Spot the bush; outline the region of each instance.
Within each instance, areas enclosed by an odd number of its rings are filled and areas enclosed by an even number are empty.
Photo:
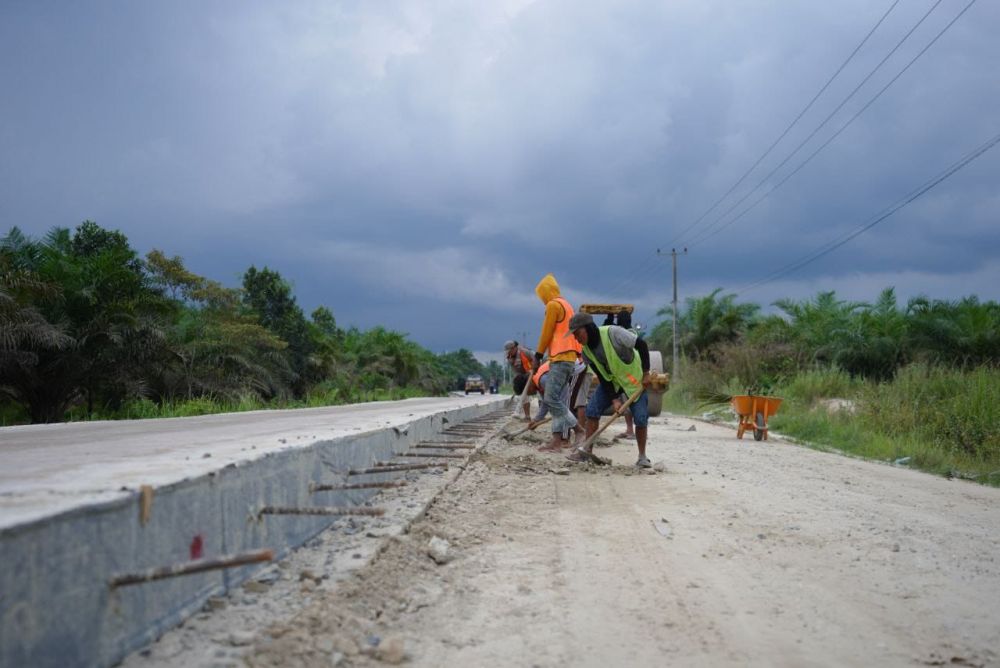
[[[899,372],[895,381],[870,388],[863,396],[862,416],[872,428],[889,435],[898,436],[917,435],[921,441],[932,443],[947,451],[985,462],[1000,462],[1000,371],[987,367],[967,371],[917,364],[906,367]]]
[[[801,372],[782,385],[778,391],[779,395],[791,402],[795,402],[807,409],[812,408],[819,399],[832,398],[851,398],[856,396],[859,390],[864,384],[860,380],[854,379],[847,373],[835,368],[818,368],[813,370]]]

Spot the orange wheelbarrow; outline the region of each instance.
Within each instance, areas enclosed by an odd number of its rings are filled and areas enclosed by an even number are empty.
[[[768,434],[767,419],[776,413],[782,402],[781,398],[775,397],[752,395],[740,395],[731,397],[732,406],[739,419],[737,438],[741,440],[747,428],[753,430],[754,439],[758,441],[767,440]]]

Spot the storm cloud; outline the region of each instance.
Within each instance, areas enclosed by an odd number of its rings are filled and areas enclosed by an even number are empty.
[[[692,227],[784,130],[893,3],[850,0],[835,3],[698,1],[591,3],[513,0],[487,3],[420,2],[4,3],[0,11],[0,223],[37,235],[89,219],[124,232],[142,253],[155,247],[184,257],[190,269],[233,286],[248,265],[269,265],[291,280],[305,309],[327,304],[342,324],[398,328],[432,349],[498,350],[505,339],[538,329],[542,309],[532,289],[544,272],[554,272],[570,301],[633,301],[646,324],[670,298],[670,261],[655,250],[691,246],[681,261],[681,296],[739,290],[857,227],[1000,131],[999,6],[979,1],[815,159],[737,221],[727,222],[781,179],[875,95],[968,4],[967,0],[943,0],[819,135],[728,217],[720,217],[816,127],[935,3],[930,0],[900,1],[803,119],[732,195]],[[906,296],[1000,298],[999,149],[986,154],[878,226],[802,269],[740,295],[760,303],[834,289],[851,299],[870,299],[889,284]]]

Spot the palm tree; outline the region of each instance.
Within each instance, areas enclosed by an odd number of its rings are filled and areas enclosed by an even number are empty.
[[[722,343],[734,341],[747,331],[759,311],[759,305],[752,303],[735,304],[736,294],[730,294],[719,297],[723,289],[719,288],[704,297],[688,298],[678,320],[679,342],[686,353],[695,358],[711,358],[715,347]],[[671,333],[672,329],[672,308],[665,307],[656,314],[668,318],[653,331],[654,344],[665,348],[672,347]],[[666,341],[660,340],[666,332]]]

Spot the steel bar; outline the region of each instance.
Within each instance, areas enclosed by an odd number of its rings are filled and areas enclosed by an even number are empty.
[[[363,469],[352,469],[347,472],[348,475],[359,475],[394,472],[443,467],[447,469],[447,462],[440,462],[438,463],[414,464],[385,464],[377,463],[375,467]]]
[[[407,484],[405,481],[388,481],[384,482],[368,482],[354,483],[330,484],[312,483],[310,486],[310,492],[329,491],[354,490],[361,489],[381,489],[403,487]]]
[[[408,452],[399,454],[396,456],[409,457],[439,458],[444,458],[461,459],[467,456],[463,454],[443,453],[415,453]]]
[[[418,444],[418,447],[432,447],[436,446],[445,447],[459,447],[472,448],[476,447],[466,440],[462,439],[455,439],[457,440],[437,441],[430,440],[422,441]]]
[[[109,584],[110,588],[149,582],[157,580],[208,571],[241,566],[254,563],[270,561],[274,558],[271,550],[264,549],[233,555],[226,555],[214,558],[200,559],[169,566],[152,568],[141,572],[116,575],[110,579]]]
[[[417,444],[413,447],[420,449],[446,449],[450,450],[471,449],[475,449],[476,446],[467,444]]]
[[[266,506],[259,511],[259,515],[326,515],[349,516],[353,515],[364,516],[379,516],[384,515],[385,510],[381,508],[365,507],[282,507]]]
[[[390,461],[376,461],[373,465],[383,471],[386,468],[394,468],[400,466],[418,466],[424,468],[434,468],[447,464],[444,462],[436,462],[424,464],[413,464]],[[446,455],[442,455],[442,457],[450,457]],[[464,458],[464,456],[460,456],[460,457]]]
[[[470,445],[469,439],[462,436],[456,436],[455,438],[449,439],[446,441],[419,441],[422,443],[441,443],[445,445],[449,445],[460,444]],[[442,434],[442,436],[447,436],[447,434]]]

